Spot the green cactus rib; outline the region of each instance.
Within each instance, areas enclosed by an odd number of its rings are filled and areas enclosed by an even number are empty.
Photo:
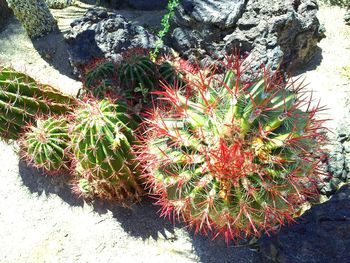
[[[52,173],[62,171],[68,171],[70,164],[70,159],[68,151],[68,144],[69,140],[68,131],[68,122],[64,117],[54,118],[50,117],[46,119],[39,118],[36,122],[36,125],[30,125],[27,132],[26,132],[21,140],[22,158],[37,168],[43,169],[47,172]]]
[[[70,112],[76,103],[76,99],[70,96],[62,94],[62,93],[47,85],[39,85],[35,80],[23,73],[6,68],[0,68],[0,117],[2,121],[0,125],[1,137],[5,139],[18,139],[20,134],[28,123],[34,123],[38,115],[49,114],[65,114]]]
[[[121,202],[128,199],[133,200],[138,200],[142,193],[142,189],[139,185],[139,178],[140,174],[138,170],[134,155],[131,149],[131,145],[137,142],[132,129],[137,127],[138,123],[129,115],[125,112],[126,108],[123,104],[114,104],[107,100],[102,100],[101,102],[95,101],[83,104],[74,114],[75,120],[72,125],[71,130],[72,150],[76,159],[77,166],[77,170],[80,179],[88,180],[90,187],[84,187],[85,196],[87,195],[86,188],[91,190],[88,196],[96,196],[105,199],[117,200]]]
[[[116,69],[115,65],[111,62],[110,61],[106,61],[97,65],[86,74],[85,83],[86,87],[90,88],[98,85],[103,81],[107,79],[113,78],[113,74],[115,73]]]
[[[222,80],[193,87],[194,95],[188,96],[183,95],[181,90],[175,89],[169,85],[164,92],[160,92],[165,98],[166,106],[157,108],[146,122],[149,128],[143,137],[144,146],[139,147],[139,159],[149,170],[148,183],[159,196],[158,204],[162,205],[162,215],[173,213],[199,231],[207,232],[213,230],[216,235],[223,234],[227,240],[239,238],[242,234],[259,236],[262,231],[269,232],[278,224],[293,220],[293,214],[309,195],[315,194],[315,183],[319,174],[316,155],[323,140],[321,122],[314,118],[315,113],[322,109],[316,107],[303,112],[301,108],[309,103],[301,99],[299,90],[287,89],[285,82],[279,82],[266,75],[248,83],[241,81],[237,68],[227,68]]]
[[[119,81],[121,86],[125,87],[132,90],[134,92],[140,92],[145,99],[149,92],[155,88],[157,85],[156,71],[157,73],[156,65],[152,62],[150,58],[144,55],[136,54],[132,54],[123,60],[118,67],[117,72]]]

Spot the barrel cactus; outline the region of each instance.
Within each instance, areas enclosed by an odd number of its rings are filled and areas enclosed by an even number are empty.
[[[132,130],[137,128],[138,124],[131,115],[128,114],[125,106],[120,103],[113,103],[106,99],[99,102],[93,98],[80,106],[73,115],[74,119],[70,128],[71,146],[75,162],[77,177],[77,182],[73,189],[86,198],[96,196],[103,199],[119,201],[122,203],[129,201],[138,201],[143,192],[142,188],[139,185],[139,172],[131,146],[137,142]]]
[[[70,157],[68,147],[69,143],[68,128],[68,123],[65,117],[54,118],[53,116],[48,118],[38,118],[35,125],[30,125],[27,131],[21,139],[20,141],[22,156],[23,159],[35,167],[43,170],[48,173],[54,173],[68,171],[70,166]]]
[[[116,66],[113,62],[109,61],[101,60],[96,60],[86,67],[84,76],[83,80],[84,86],[87,90],[91,92],[94,97],[99,97],[103,98],[107,94],[112,92],[116,92],[117,80],[116,73]]]
[[[57,114],[64,114],[70,112],[76,103],[76,99],[70,96],[62,94],[62,93],[47,85],[41,85],[25,74],[6,68],[0,68],[0,136],[4,139],[18,139],[25,126],[30,123],[34,124],[38,114],[39,115],[46,114],[50,115]]]
[[[314,118],[320,107],[311,107],[306,99],[302,90],[284,82],[277,77],[263,73],[261,77],[247,81],[242,81],[241,62],[236,58],[225,66],[225,73],[222,77],[213,73],[206,77],[194,78],[186,92],[168,85],[159,94],[163,95],[161,102],[150,114],[144,124],[148,128],[141,137],[142,145],[137,147],[139,161],[144,165],[147,172],[145,179],[154,194],[158,196],[157,204],[161,205],[161,215],[176,217],[184,221],[197,232],[211,233],[215,236],[223,235],[227,241],[245,236],[258,236],[265,232],[273,231],[277,225],[293,221],[293,215],[307,199],[317,195],[316,185],[319,175],[317,154],[324,139],[322,131],[322,122]],[[193,92],[188,92],[189,87]]]
[[[132,93],[140,94],[146,101],[148,94],[157,87],[158,83],[157,74],[157,70],[156,66],[152,61],[148,55],[142,50],[133,49],[128,51],[123,54],[123,59],[119,65],[117,71],[118,78],[121,86],[126,88]]]

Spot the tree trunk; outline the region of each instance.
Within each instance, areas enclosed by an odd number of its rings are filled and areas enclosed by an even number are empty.
[[[45,0],[7,0],[9,6],[13,11],[16,17],[21,23],[26,30],[28,35],[32,38],[43,36],[57,28],[57,24],[48,7],[46,4]]]

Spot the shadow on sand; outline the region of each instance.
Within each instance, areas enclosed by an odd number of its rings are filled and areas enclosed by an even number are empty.
[[[108,211],[112,212],[113,216],[121,225],[126,232],[132,236],[146,239],[151,237],[156,240],[160,234],[165,238],[167,238],[166,232],[174,233],[174,225],[169,221],[159,217],[158,212],[158,207],[154,206],[150,198],[144,198],[141,203],[131,205],[130,208],[125,208],[115,203],[99,200],[95,200],[89,203],[98,214],[106,214]],[[65,202],[72,206],[79,206],[83,207],[86,203],[83,199],[79,198],[71,192],[69,181],[70,181],[70,176],[64,175],[47,175],[40,171],[27,165],[24,161],[19,161],[19,173],[22,179],[23,184],[29,189],[31,193],[37,193],[39,196],[44,195],[48,197],[51,195],[57,195]]]
[[[98,200],[93,200],[90,204],[95,212],[101,215],[108,213],[109,211],[113,214],[113,218],[118,221],[123,229],[130,235],[145,240],[149,238],[156,240],[160,237],[171,240],[174,239],[175,225],[167,219],[160,218],[158,211],[159,207],[155,206],[152,199],[145,197],[142,202],[132,205],[128,208],[122,207],[115,203]],[[251,250],[244,241],[239,245],[231,244],[227,245],[222,237],[213,240],[209,237],[197,234],[192,231],[188,231],[192,241],[192,245],[201,262],[206,263],[217,262],[217,255],[220,254],[221,262],[226,263],[232,262],[239,263],[261,263],[258,252]],[[24,185],[29,189],[31,193],[35,193],[49,197],[51,195],[56,195],[71,206],[79,206],[83,207],[86,203],[74,195],[71,191],[69,184],[70,176],[61,175],[49,176],[34,168],[27,166],[25,162],[19,161],[19,172]],[[182,223],[176,223],[176,227],[181,228],[186,228]]]

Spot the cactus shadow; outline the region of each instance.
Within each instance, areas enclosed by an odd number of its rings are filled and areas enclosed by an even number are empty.
[[[158,207],[155,206],[150,198],[145,197],[142,202],[130,205],[130,207],[123,207],[116,203],[95,199],[87,204],[92,205],[94,212],[101,214],[105,214],[111,211],[113,218],[119,222],[124,231],[134,237],[140,237],[144,240],[150,238],[150,237],[156,240],[161,236],[166,239],[172,238],[174,231],[174,225],[168,220],[159,217],[158,211]],[[19,174],[22,180],[24,186],[28,188],[31,193],[35,193],[41,196],[57,195],[65,202],[71,206],[78,206],[82,207],[86,204],[84,200],[73,194],[68,183],[70,180],[70,176],[61,174],[55,175],[48,175],[37,169],[27,165],[24,161],[20,160],[18,164],[19,170]]]
[[[78,80],[77,76],[73,74],[73,69],[70,64],[68,49],[68,45],[65,41],[63,33],[59,31],[54,31],[43,37],[34,39],[31,40],[34,47],[37,51],[43,60],[44,60],[51,66],[57,70],[60,74],[65,75],[70,78]]]
[[[211,263],[218,262],[218,255],[220,255],[220,263],[229,263],[233,262],[238,263],[261,263],[263,262],[259,253],[254,247],[249,245],[247,240],[243,240],[238,243],[234,243],[226,244],[226,243],[223,237],[219,237],[213,240],[210,236],[205,236],[197,234],[193,231],[189,231],[191,239],[192,237],[192,242],[194,250],[199,258],[201,263]]]
[[[100,214],[106,213],[110,211],[115,219],[118,221],[125,232],[134,237],[141,238],[145,240],[151,237],[156,240],[161,236],[166,239],[171,239],[174,234],[174,225],[168,219],[160,218],[158,211],[158,207],[154,205],[152,199],[146,196],[142,201],[143,202],[133,204],[129,207],[123,207],[115,203],[107,202],[97,200],[93,203],[94,211]]]
[[[59,175],[47,175],[41,171],[35,168],[28,166],[24,161],[20,160],[18,165],[19,167],[19,173],[23,183],[29,190],[32,193],[36,193],[40,196],[43,195],[47,196],[54,195],[58,195],[61,199],[67,203],[72,206],[84,206],[84,201],[75,196],[72,192],[68,184],[70,176],[58,174]]]

